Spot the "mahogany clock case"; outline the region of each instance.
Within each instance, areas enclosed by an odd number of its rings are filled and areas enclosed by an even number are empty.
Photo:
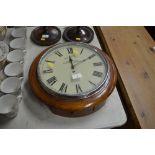
[[[98,51],[102,52],[102,53],[104,56],[109,65],[110,70],[109,74],[109,79],[104,86],[104,88],[102,91],[95,94],[87,98],[81,99],[75,99],[69,100],[59,96],[53,95],[50,94],[45,91],[40,84],[39,80],[38,79],[37,70],[38,64],[40,60],[44,53],[46,53],[49,49],[53,47],[53,46],[50,47],[42,51],[35,59],[31,65],[29,72],[29,82],[32,89],[36,96],[46,104],[50,108],[52,112],[58,115],[70,117],[75,117],[87,115],[92,113],[96,111],[101,108],[104,104],[104,102],[112,92],[115,87],[117,79],[117,72],[115,66],[113,62],[104,52],[99,49],[95,47]]]

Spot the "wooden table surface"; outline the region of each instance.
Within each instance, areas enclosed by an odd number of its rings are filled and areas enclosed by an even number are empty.
[[[155,43],[144,27],[101,27],[96,29],[99,31],[101,43],[104,47],[106,51],[113,59],[118,70],[119,76],[118,81],[121,91],[123,97],[125,102],[124,105],[128,107],[129,115],[140,128],[155,128],[155,51],[151,50],[150,47],[155,46]]]

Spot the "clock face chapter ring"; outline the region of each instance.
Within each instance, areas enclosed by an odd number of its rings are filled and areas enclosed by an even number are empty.
[[[95,111],[104,105],[104,102],[107,98],[112,92],[116,84],[117,76],[116,69],[112,60],[103,52],[97,48],[83,43],[76,43],[72,42],[70,43],[59,44],[48,48],[44,50],[41,54],[36,57],[31,66],[29,72],[29,82],[33,91],[36,95],[39,98],[46,104],[50,107],[53,112],[59,115],[73,117],[79,116],[83,116],[91,113]],[[65,49],[70,47],[74,48],[72,53],[69,52]],[[81,48],[84,49],[82,55],[78,55],[78,50],[82,51]],[[58,49],[60,53],[55,53]]]

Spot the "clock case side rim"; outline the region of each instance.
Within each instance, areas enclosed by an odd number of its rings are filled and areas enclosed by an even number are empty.
[[[55,97],[50,95],[44,91],[42,87],[40,86],[36,75],[37,73],[37,66],[39,59],[44,52],[47,52],[44,50],[41,54],[36,57],[31,66],[29,72],[29,83],[35,95],[50,108],[52,112],[58,115],[70,117],[77,117],[87,115],[92,113],[96,111],[101,108],[104,104],[106,100],[113,91],[115,87],[117,79],[117,71],[115,66],[112,60],[108,57],[106,53],[104,53],[108,61],[111,65],[110,70],[111,76],[110,81],[107,86],[105,90],[101,93],[83,100],[81,99],[75,101],[71,100],[65,100],[59,97]]]

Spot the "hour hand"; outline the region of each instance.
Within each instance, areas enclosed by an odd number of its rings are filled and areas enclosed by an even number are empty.
[[[71,57],[73,65],[76,63],[80,62],[82,61],[77,60],[73,60]],[[69,59],[65,62],[62,63],[65,64],[70,63]]]

